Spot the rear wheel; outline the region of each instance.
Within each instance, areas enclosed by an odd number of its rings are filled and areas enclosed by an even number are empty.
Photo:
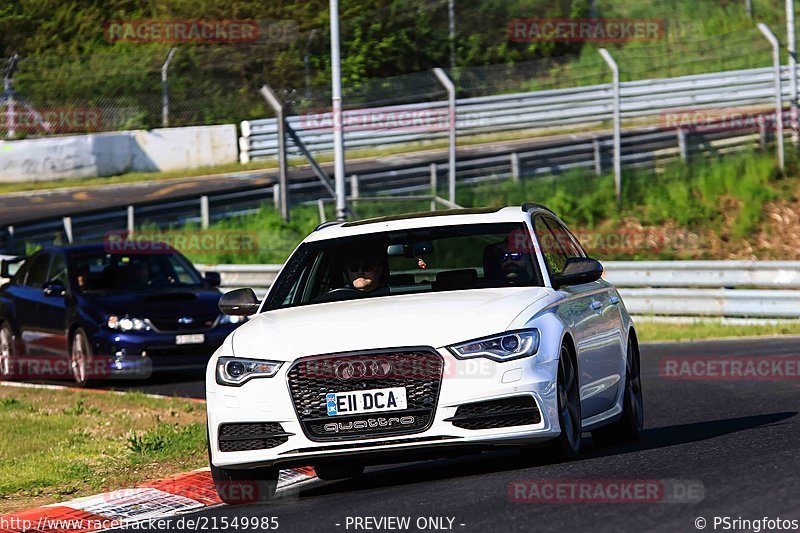
[[[208,448],[209,464],[215,489],[221,501],[230,505],[235,505],[255,503],[263,503],[269,501],[274,495],[278,484],[279,468],[234,469],[215,467],[211,461],[210,442]]]
[[[7,322],[0,325],[0,378],[9,379],[13,376],[13,359],[15,354],[14,345],[14,339],[13,332]]]
[[[559,421],[561,428],[561,435],[553,441],[552,446],[557,455],[564,459],[571,460],[579,457],[582,447],[582,426],[580,398],[577,373],[571,353],[567,345],[562,345],[559,361],[556,392],[558,404]]]
[[[592,432],[593,438],[600,443],[612,443],[638,440],[643,428],[644,411],[643,406],[643,397],[640,373],[640,359],[639,354],[633,343],[629,339],[626,352],[626,377],[623,401],[623,413],[619,420],[607,426],[598,429]]]
[[[364,474],[365,468],[363,465],[335,465],[323,465],[315,466],[314,470],[318,478],[324,480],[335,480],[359,477]]]
[[[70,367],[75,386],[80,387],[85,387],[89,380],[89,371],[93,357],[92,355],[87,336],[84,330],[79,328],[74,333],[70,345]]]

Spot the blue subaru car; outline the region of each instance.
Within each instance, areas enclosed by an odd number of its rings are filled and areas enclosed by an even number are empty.
[[[155,371],[202,371],[210,357],[242,319],[221,314],[218,309],[220,276],[217,272],[201,275],[184,255],[165,245],[149,246],[146,252],[109,249],[103,243],[47,247],[31,255],[3,261],[0,276],[11,279],[0,288],[0,379],[72,379],[77,386],[84,386],[88,381],[115,378],[147,378]]]

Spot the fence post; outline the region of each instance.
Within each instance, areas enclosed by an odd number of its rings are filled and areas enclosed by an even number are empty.
[[[767,141],[767,132],[765,116],[761,113],[757,118],[759,130],[759,149],[762,151],[766,151]]]
[[[602,175],[602,159],[601,146],[599,141],[596,135],[593,139],[594,170],[595,173],[598,177]]]
[[[202,229],[208,229],[210,224],[209,215],[209,201],[208,196],[204,195],[200,197],[200,207],[201,225]]]
[[[73,243],[73,230],[72,219],[69,215],[62,218],[65,234],[67,238],[67,243]]]
[[[621,191],[622,187],[621,178],[621,127],[620,122],[621,118],[620,107],[620,85],[618,65],[606,48],[600,48],[599,52],[612,71],[612,85],[613,107],[614,131],[614,152],[613,159],[615,179],[615,188],[617,203],[621,204]]]
[[[429,167],[430,173],[430,181],[431,193],[434,197],[438,196],[438,183],[437,166],[435,163],[431,163]],[[431,200],[431,205],[430,207],[431,211],[436,211],[436,202],[435,198]]]
[[[510,156],[511,172],[511,177],[514,182],[519,182],[521,174],[520,159],[518,152],[512,152]]]
[[[455,87],[452,81],[442,69],[437,67],[433,69],[435,75],[448,92],[449,122],[449,201],[455,204],[456,188],[456,100]]]
[[[760,23],[756,26],[770,43],[773,49],[773,62],[775,93],[776,142],[777,146],[779,168],[782,172],[785,167],[784,149],[783,128],[783,113],[782,104],[781,81],[780,48],[779,42],[767,25]]]
[[[135,229],[135,209],[133,205],[129,205],[127,208],[127,230],[129,235],[134,233]]]
[[[678,145],[680,156],[682,161],[687,162],[688,160],[688,154],[686,132],[681,128],[677,128],[676,132],[677,136]]]
[[[355,203],[359,197],[359,180],[358,175],[354,174],[350,176],[351,199],[353,204],[355,208]]]
[[[790,81],[791,96],[790,119],[790,125],[792,132],[792,142],[796,148],[800,142],[800,128],[798,124],[798,90],[797,61],[795,25],[794,6],[794,0],[786,0],[787,36],[787,44]]]
[[[161,69],[162,91],[162,124],[165,129],[169,126],[169,103],[168,80],[168,68],[178,48],[172,48],[169,53]]]
[[[272,192],[274,209],[277,211],[280,209],[281,202],[280,193],[280,185],[276,183],[272,187]]]
[[[319,215],[321,224],[327,221],[326,216],[325,210],[324,201],[321,197],[317,201]]]
[[[281,215],[284,221],[289,221],[287,168],[286,139],[286,119],[283,105],[274,92],[269,86],[265,84],[260,91],[262,95],[273,109],[276,114],[278,141],[279,187],[280,185],[280,207]]]

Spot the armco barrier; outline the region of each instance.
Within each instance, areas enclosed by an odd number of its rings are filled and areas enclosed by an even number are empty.
[[[618,286],[627,308],[633,315],[764,318],[775,319],[800,319],[800,261],[704,261],[618,262],[604,262],[605,271],[604,278]],[[250,286],[262,297],[282,265],[197,265],[201,271],[212,270],[221,273],[224,289]],[[754,288],[764,286],[767,290]]]
[[[610,83],[589,86],[458,99],[456,103],[456,124],[459,136],[502,133],[512,131],[534,130],[538,131],[593,127],[612,119],[612,91]],[[660,118],[661,126],[670,126],[671,119],[665,113],[669,112],[704,109],[768,107],[774,104],[774,81],[772,68],[759,68],[624,82],[620,84],[622,121],[629,122],[646,117]],[[344,127],[347,148],[376,148],[448,138],[447,128],[413,129],[401,121],[388,122],[372,128]],[[245,121],[241,123],[242,136],[239,140],[240,160],[244,163],[257,159],[273,157],[277,155],[277,126],[274,118]],[[301,116],[288,116],[287,121],[312,153],[333,152],[333,127],[320,127],[320,122]],[[411,114],[447,114],[447,101],[436,101],[402,105],[402,111]],[[364,113],[390,115],[397,112],[397,106],[351,110],[353,114]],[[789,68],[782,69],[784,99],[790,99]],[[287,148],[291,154],[299,155],[299,149],[289,141]]]

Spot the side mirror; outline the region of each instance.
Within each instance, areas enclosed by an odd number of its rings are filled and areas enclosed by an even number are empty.
[[[577,257],[567,259],[564,269],[561,273],[554,275],[552,281],[553,287],[557,289],[563,286],[572,285],[577,285],[597,281],[602,275],[604,270],[602,265],[597,259]]]
[[[260,303],[256,296],[255,292],[250,288],[241,288],[223,294],[219,301],[218,305],[221,312],[226,315],[243,316],[248,316],[253,314],[258,310]]]
[[[219,287],[221,284],[221,275],[217,272],[205,272],[204,278],[207,283],[210,287]]]
[[[64,296],[66,292],[66,287],[59,281],[53,280],[44,284],[42,291],[45,296],[52,297]]]
[[[19,256],[21,257],[17,257],[0,261],[0,278],[12,278],[15,274],[21,265],[25,258],[24,256]]]

